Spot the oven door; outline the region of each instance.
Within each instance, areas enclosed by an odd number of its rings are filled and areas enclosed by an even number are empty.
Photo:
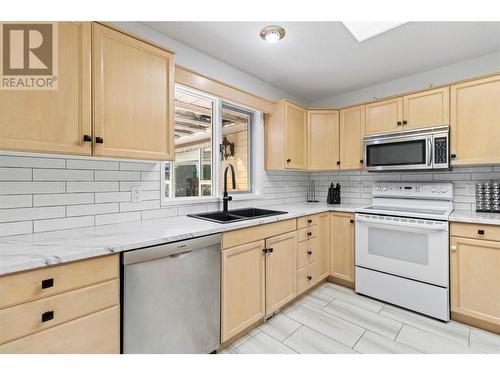
[[[406,136],[386,138],[364,140],[364,153],[365,169],[369,171],[386,170],[433,169],[432,161],[433,139],[432,135],[419,135],[415,136]]]
[[[449,283],[448,222],[422,219],[418,219],[389,216],[364,214],[356,214],[356,239],[355,262],[358,266],[440,286],[447,287]]]

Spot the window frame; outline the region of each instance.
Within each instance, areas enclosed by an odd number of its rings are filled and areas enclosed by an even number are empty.
[[[222,112],[223,106],[229,109],[241,110],[245,112],[250,116],[249,135],[249,168],[250,192],[229,192],[234,201],[240,201],[262,199],[263,195],[264,153],[264,116],[261,111],[205,93],[205,92],[181,85],[176,84],[175,89],[187,94],[201,97],[214,102],[214,108],[212,130],[212,196],[176,197],[165,197],[165,163],[171,163],[171,161],[162,162],[160,166],[161,198],[161,204],[163,207],[168,206],[174,206],[203,203],[220,203],[222,198],[221,186],[222,162],[220,155],[219,145],[222,140]],[[171,167],[171,180],[170,184],[174,184],[172,179],[173,173]]]

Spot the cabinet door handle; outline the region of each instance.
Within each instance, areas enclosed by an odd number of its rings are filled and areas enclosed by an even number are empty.
[[[405,120],[403,120],[402,124],[405,125],[407,124],[407,121]]]
[[[44,289],[50,288],[54,286],[54,279],[52,278],[48,279],[46,279],[41,281],[41,288]]]
[[[312,255],[312,251],[308,250],[310,251],[307,251],[308,256],[309,255]]]
[[[354,220],[352,219],[349,220],[350,223],[354,223]]]
[[[311,236],[312,234],[312,232],[307,232],[307,236]]]
[[[456,158],[456,154],[452,154],[450,155],[451,159],[455,159]]]
[[[401,126],[402,125],[401,121],[397,121],[397,126]]]
[[[262,253],[266,253],[269,251],[267,250],[269,249],[265,248],[261,250],[264,252]]]
[[[269,253],[272,253],[273,252],[273,248],[269,248],[267,249]]]
[[[478,235],[484,235],[485,233],[485,231],[481,229],[478,230]]]
[[[364,162],[362,158],[359,162],[360,164],[364,164],[362,163]]]
[[[308,281],[309,280],[312,280],[312,276],[307,276]]]
[[[99,144],[103,144],[103,138],[101,137],[96,137],[95,140],[95,142]]]
[[[89,135],[83,135],[83,141],[86,142],[92,142],[92,137]]]
[[[339,161],[337,161],[336,164],[339,165],[342,163]]]
[[[289,158],[285,161],[288,163],[292,162],[291,161],[291,159]]]
[[[312,219],[308,219],[307,222],[307,223],[311,224],[312,223]]]
[[[41,319],[42,322],[50,321],[50,320],[54,319],[54,311],[47,311],[42,314]]]

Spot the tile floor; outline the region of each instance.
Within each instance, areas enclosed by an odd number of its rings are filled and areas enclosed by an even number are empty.
[[[500,335],[481,330],[453,321],[446,323],[436,320],[357,294],[350,289],[330,283],[324,283],[271,319],[227,347],[220,354],[256,354],[337,353],[341,354],[358,353],[442,353],[500,353]]]

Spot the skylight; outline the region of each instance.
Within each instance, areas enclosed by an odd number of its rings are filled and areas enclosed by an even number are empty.
[[[380,22],[374,21],[356,21],[354,22],[342,22],[346,27],[352,34],[356,38],[359,43],[370,38],[376,36],[399,26],[407,22],[381,21]]]

